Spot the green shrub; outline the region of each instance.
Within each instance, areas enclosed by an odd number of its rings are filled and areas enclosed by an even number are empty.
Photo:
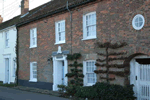
[[[64,85],[58,85],[59,91],[59,92],[63,92],[65,90],[66,86]]]
[[[72,95],[70,96],[74,96],[75,92],[76,93],[78,87],[79,89],[79,86],[74,86],[76,85],[69,84],[69,86],[66,86],[65,91],[66,89],[66,93],[68,96]]]
[[[87,98],[91,98],[90,99],[97,97],[96,89],[91,86],[81,87],[82,86],[78,87],[76,92],[75,95],[76,97],[85,98],[83,99]]]
[[[14,83],[8,84],[6,84],[0,83],[0,86],[9,87],[16,87],[18,85]]]
[[[136,98],[132,95],[134,94],[133,89],[133,85],[124,86],[112,84],[104,83],[97,82],[99,83],[94,84],[96,85],[85,87],[79,87],[77,88],[77,92],[75,94],[76,97],[83,98],[88,98],[90,99],[99,98],[99,100],[133,100]]]

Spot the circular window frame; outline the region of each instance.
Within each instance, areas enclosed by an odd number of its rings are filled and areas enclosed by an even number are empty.
[[[142,29],[145,23],[145,19],[143,15],[139,14],[138,14],[135,16],[134,17],[132,21],[132,25],[135,30],[139,30]],[[143,21],[142,25],[139,27],[138,28],[135,24],[135,21],[137,17],[141,17]]]

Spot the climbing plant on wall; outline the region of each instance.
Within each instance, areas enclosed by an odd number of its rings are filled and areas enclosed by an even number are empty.
[[[109,74],[114,74],[119,76],[123,76],[125,75],[124,73],[126,72],[122,71],[111,71],[108,69],[113,68],[124,68],[123,64],[113,64],[110,62],[117,60],[122,60],[126,59],[125,55],[128,53],[125,51],[121,51],[119,52],[115,51],[127,45],[127,43],[125,42],[115,43],[113,44],[109,42],[101,43],[102,42],[97,42],[96,41],[95,46],[97,49],[102,49],[103,47],[104,51],[103,53],[97,52],[98,55],[102,57],[96,60],[96,64],[94,64],[98,67],[102,67],[100,68],[102,69],[93,71],[97,74],[102,73],[100,74],[105,74],[106,76],[107,77],[101,76],[100,75],[100,79],[106,79],[108,84],[110,81],[111,80],[115,80],[115,78],[111,78],[110,79]],[[110,51],[111,48],[114,51]],[[105,59],[100,59],[103,57]],[[102,68],[104,67],[107,69]]]
[[[19,53],[18,48],[19,44],[18,40],[19,41],[18,29],[17,31],[17,33],[16,37],[17,37],[15,49],[16,57],[15,62],[16,60],[16,69],[15,78],[15,82],[18,86],[18,77],[19,65],[19,59],[18,61]]]
[[[71,78],[72,76],[72,80],[70,80],[70,84],[77,86],[82,86],[83,84],[83,78],[84,76],[82,72],[82,69],[78,69],[79,67],[83,67],[83,64],[82,63],[78,63],[78,61],[77,61],[81,56],[81,54],[79,53],[73,53],[75,54],[70,54],[67,56],[67,60],[75,61],[72,63],[74,64],[69,64],[69,65],[71,68],[71,72],[66,74],[67,77]]]
[[[79,53],[73,53],[75,54],[70,54],[67,56],[67,60],[69,60],[73,62],[74,63],[67,65],[70,66],[70,73],[67,73],[66,76],[67,77],[71,79],[68,84],[68,85],[65,89],[68,95],[72,95],[73,96],[76,92],[76,90],[78,86],[83,86],[83,79],[84,75],[83,75],[81,67],[83,67],[83,64],[82,63],[78,63],[78,61],[81,57],[81,54]]]

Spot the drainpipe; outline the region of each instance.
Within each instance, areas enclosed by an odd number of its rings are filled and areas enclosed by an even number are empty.
[[[68,0],[67,3],[66,7],[70,14],[70,18],[71,28],[71,55],[72,53],[72,13],[68,7]]]

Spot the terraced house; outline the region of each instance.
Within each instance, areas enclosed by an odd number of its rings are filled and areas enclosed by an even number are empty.
[[[16,74],[15,74],[17,66],[16,63],[16,48],[15,50],[16,42],[17,32],[16,28],[16,24],[19,20],[20,16],[15,17],[7,21],[2,23],[3,19],[0,15],[0,81],[2,81],[4,83],[9,83],[7,84],[14,83],[15,81]]]
[[[129,70],[129,74],[124,77],[121,77],[116,75],[110,74],[109,77],[115,77],[115,80],[111,81],[111,83],[123,85],[130,84],[134,84],[134,91],[136,96],[140,99],[150,99],[150,64],[149,66],[150,60],[149,56],[150,54],[150,34],[149,36],[150,28],[150,16],[149,12],[150,6],[150,0],[53,0],[28,12],[28,0],[23,0],[22,5],[22,11],[25,11],[24,16],[21,21],[17,24],[18,38],[18,58],[19,72],[18,70],[19,78],[19,84],[24,86],[28,86],[42,88],[57,91],[58,89],[57,84],[63,84],[67,85],[69,81],[65,74],[71,71],[67,64],[71,63],[66,59],[67,54],[71,54],[80,52],[82,56],[79,62],[83,63],[84,82],[84,86],[94,85],[97,82],[103,81],[93,71],[100,68],[95,66],[95,63],[98,56],[94,48],[94,43],[98,41],[101,42],[105,42],[109,41],[114,42],[123,41],[129,44],[122,49],[127,51],[127,59],[116,62],[124,64],[124,68],[118,70],[114,69],[116,71],[125,70]]]

